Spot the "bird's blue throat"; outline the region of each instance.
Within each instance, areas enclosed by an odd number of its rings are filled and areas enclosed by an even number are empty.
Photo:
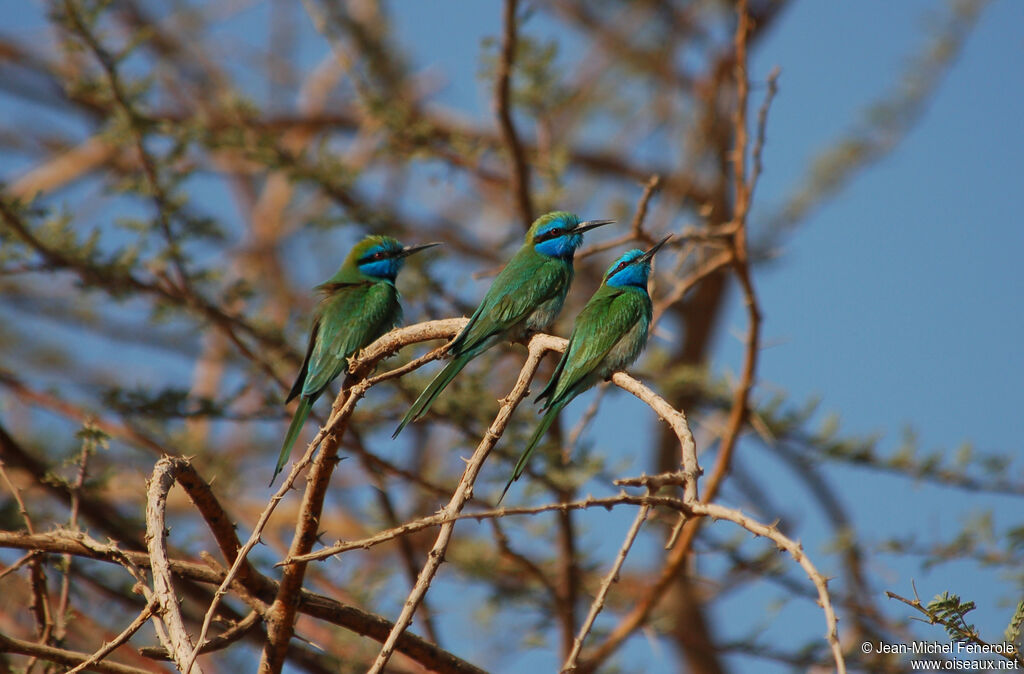
[[[534,245],[536,251],[546,256],[564,259],[572,259],[576,250],[582,242],[582,236],[577,234],[567,234],[543,241]]]
[[[404,260],[400,258],[391,258],[365,262],[358,265],[361,272],[367,276],[394,281],[403,264]]]
[[[554,219],[539,228],[534,236],[534,249],[539,253],[551,257],[572,260],[576,249],[582,244],[583,237],[581,233],[574,233],[575,228],[579,225],[579,221],[574,217],[570,218],[566,217]]]
[[[389,242],[385,242],[372,248],[356,262],[361,273],[371,277],[393,281],[404,264],[404,257],[395,255],[403,250],[397,243],[393,245]]]

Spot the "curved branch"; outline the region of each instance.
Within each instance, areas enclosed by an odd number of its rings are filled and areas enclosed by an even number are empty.
[[[767,538],[790,554],[803,569],[816,588],[820,604],[824,613],[827,625],[826,638],[830,645],[838,674],[845,674],[846,670],[844,658],[838,636],[838,621],[828,593],[827,580],[816,568],[806,555],[801,544],[785,536],[774,526],[765,525],[744,515],[741,511],[724,507],[716,504],[698,503],[691,506],[693,514],[707,516],[713,520],[724,519],[734,523],[755,535]]]
[[[152,566],[153,584],[153,593],[159,605],[159,612],[166,629],[167,640],[164,645],[179,668],[188,674],[193,671],[191,654],[193,647],[185,627],[176,595],[173,588],[172,575],[166,551],[165,540],[167,529],[165,523],[166,497],[175,480],[176,468],[173,458],[165,457],[157,462],[149,483],[146,513],[147,530],[146,539]],[[193,670],[201,674],[203,670],[196,664]]]
[[[546,350],[543,342],[547,335],[537,335],[529,342],[529,355],[509,395],[504,399],[496,416],[468,462],[461,480],[447,506],[441,512],[450,517],[459,514],[472,495],[474,482],[484,462],[498,440],[502,435],[514,410],[527,394],[529,385]],[[454,529],[454,522],[450,521],[443,524],[433,547],[412,591],[406,600],[401,613],[369,672],[375,674],[383,671],[394,649],[398,638],[411,622],[413,615],[420,604],[443,560]]]

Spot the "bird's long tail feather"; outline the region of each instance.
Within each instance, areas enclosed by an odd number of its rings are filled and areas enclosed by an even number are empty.
[[[392,435],[393,439],[411,422],[417,420],[426,414],[435,400],[472,358],[475,354],[468,353],[459,356],[450,361],[435,377],[419,396],[410,408],[403,419]]]
[[[523,472],[530,457],[539,443],[554,421],[560,411],[564,405],[556,405],[547,409],[539,424],[530,438],[525,449],[518,460],[514,469],[513,474],[506,484],[497,502],[499,505],[514,481],[518,480]]]
[[[269,485],[271,486],[287,461],[289,457],[294,444],[305,423],[311,411],[312,402],[310,398],[306,397],[302,397],[294,415],[285,437],[283,445]]]

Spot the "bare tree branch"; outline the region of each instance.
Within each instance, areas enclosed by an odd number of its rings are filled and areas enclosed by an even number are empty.
[[[644,505],[639,510],[616,556],[615,561],[601,585],[592,603],[587,616],[575,640],[571,651],[561,669],[562,672],[572,672],[576,670],[576,662],[582,648],[583,642],[592,628],[598,614],[604,606],[605,600],[612,584],[618,580],[620,570],[630,549],[650,511],[649,506]]]
[[[84,671],[103,660],[118,647],[127,641],[149,620],[159,603],[157,595],[153,594],[142,611],[123,631],[88,658],[69,670],[67,674]]]
[[[483,464],[495,444],[502,435],[512,413],[526,395],[528,387],[546,349],[544,342],[545,335],[537,335],[529,343],[529,355],[510,393],[501,402],[501,406],[495,418],[469,460],[460,482],[448,504],[441,512],[450,517],[459,514],[472,495],[473,486]],[[377,674],[383,671],[394,649],[398,638],[411,622],[414,614],[443,561],[454,527],[454,521],[441,524],[441,530],[412,591],[406,600],[400,615],[370,670],[371,674]]]
[[[516,55],[517,42],[516,9],[518,0],[504,0],[503,32],[495,86],[495,106],[502,137],[512,162],[511,179],[511,188],[523,226],[528,229],[532,223],[534,211],[531,196],[529,167],[512,118],[511,87],[512,70]]]
[[[195,671],[201,674],[202,668],[193,664],[191,654],[193,646],[184,624],[172,582],[172,574],[166,551],[165,540],[167,532],[165,517],[167,495],[174,483],[176,470],[172,458],[166,457],[157,462],[149,483],[146,514],[147,528],[147,540],[153,575],[153,595],[157,601],[161,618],[166,630],[168,640],[164,644],[177,666],[187,674]]]
[[[31,656],[67,666],[72,667],[89,660],[90,654],[46,646],[14,638],[0,632],[0,652],[17,653]],[[92,671],[111,674],[149,674],[150,671],[124,665],[106,662],[96,662],[89,666]]]

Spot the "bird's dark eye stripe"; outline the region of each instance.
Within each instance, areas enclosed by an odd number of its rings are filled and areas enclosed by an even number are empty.
[[[537,243],[559,237],[565,234],[567,230],[557,227],[540,234],[535,237],[534,242]]]
[[[370,262],[377,261],[389,257],[388,252],[386,251],[377,251],[377,252],[370,254],[364,256],[358,260],[358,264],[364,264]]]

